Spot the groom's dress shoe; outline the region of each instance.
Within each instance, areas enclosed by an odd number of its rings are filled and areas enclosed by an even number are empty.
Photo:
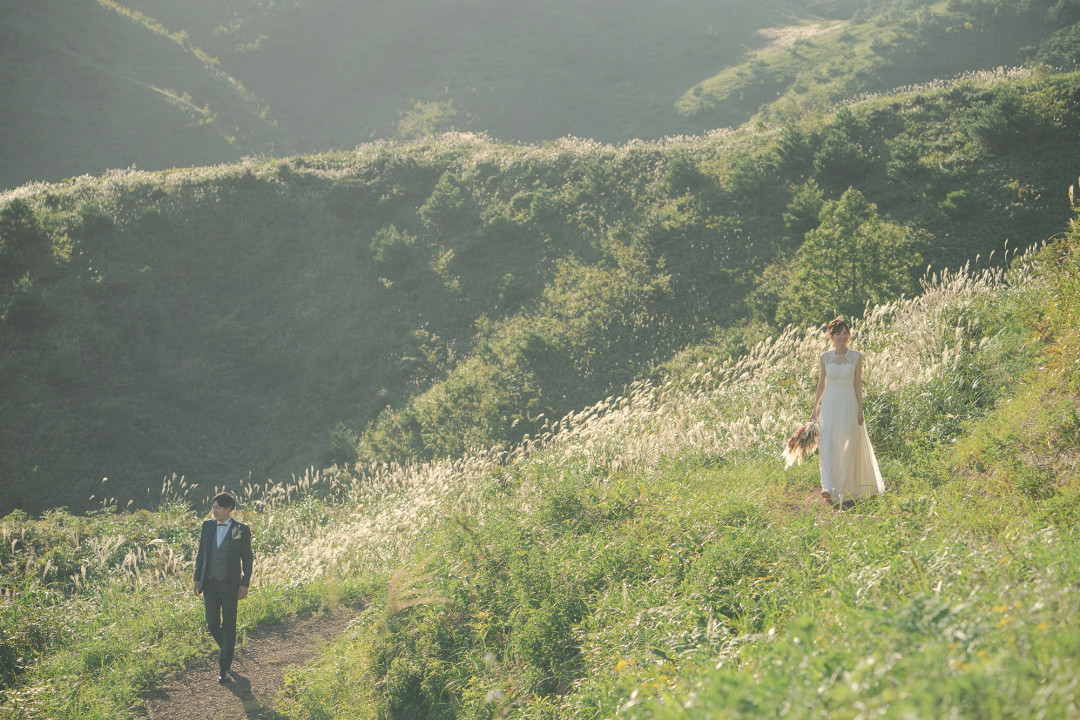
[[[227,674],[218,676],[218,684],[226,684],[231,682],[231,678],[229,674]]]

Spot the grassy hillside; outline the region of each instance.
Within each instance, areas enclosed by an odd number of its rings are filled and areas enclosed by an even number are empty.
[[[302,474],[309,466],[456,456],[475,448],[516,442],[546,422],[614,394],[679,348],[740,322],[756,322],[759,332],[791,321],[814,322],[835,308],[810,308],[798,294],[818,277],[813,254],[800,251],[805,232],[835,238],[838,206],[854,185],[875,236],[898,261],[886,287],[871,278],[843,299],[856,309],[914,289],[926,265],[956,267],[977,256],[1000,262],[1004,247],[1049,238],[1066,226],[1067,202],[1053,190],[1071,177],[1075,162],[1067,151],[1080,123],[1076,74],[995,74],[850,105],[832,115],[693,138],[612,146],[573,140],[522,147],[456,134],[405,145],[373,144],[349,152],[159,173],[123,172],[8,192],[0,205],[0,333],[3,343],[0,429],[4,505],[36,512],[58,504],[81,510],[110,498],[152,503],[162,477],[176,474],[204,487]]]
[[[346,149],[377,138],[411,139],[447,130],[483,132],[507,142],[541,142],[571,135],[613,142],[700,133],[759,117],[799,117],[855,95],[1005,66],[1047,64],[1074,69],[1079,17],[1069,3],[887,1],[870,5],[843,0],[787,0],[765,3],[678,1],[505,3],[494,0],[412,0],[392,3],[346,0],[191,0],[87,0],[50,2],[6,5],[1,11],[0,77],[6,100],[0,119],[2,150],[0,188],[131,166],[152,170],[238,160],[242,156]]]
[[[686,117],[719,125],[738,125],[754,117],[772,118],[798,116],[862,94],[933,81],[976,70],[1025,65],[1045,64],[1068,69],[1075,68],[1080,39],[1080,11],[1068,3],[984,2],[907,0],[882,4],[878,12],[859,11],[850,19],[821,20],[770,30],[771,44],[748,54],[745,60],[689,88],[676,104]]]
[[[110,2],[44,0],[30,3],[4,3],[0,10],[0,87],[5,102],[0,107],[0,188],[12,188],[28,181],[51,180],[135,165],[148,170],[236,161],[246,154],[272,151],[284,138],[264,116],[260,104],[175,28],[167,29]]]
[[[153,170],[235,161],[244,156],[348,148],[375,138],[410,137],[453,129],[487,131],[510,140],[545,140],[567,135],[624,139],[681,133],[699,126],[683,123],[672,105],[680,92],[718,67],[739,61],[745,42],[759,28],[784,22],[790,11],[801,15],[800,4],[739,7],[684,0],[661,7],[649,2],[624,3],[617,9],[600,2],[508,6],[490,1],[451,3],[416,0],[404,4],[315,0],[269,3],[241,1],[169,3],[146,0],[81,0],[5,5],[0,16],[0,80],[7,99],[0,120],[5,161],[0,171],[0,189],[134,165]]]
[[[561,420],[508,454],[477,454],[451,462],[321,474],[247,498],[241,513],[257,541],[256,585],[240,616],[243,629],[279,623],[298,607],[331,612],[339,603],[364,598],[367,608],[348,635],[326,649],[321,661],[291,673],[276,713],[285,718],[681,717],[686,715],[850,717],[854,712],[969,718],[1071,715],[1076,681],[1078,549],[1077,319],[1080,230],[1011,268],[928,276],[920,296],[873,308],[856,326],[855,345],[867,353],[867,417],[889,492],[841,513],[816,501],[817,461],[784,471],[778,454],[785,435],[809,412],[815,356],[825,344],[819,330],[791,328],[732,358],[730,345],[706,343],[680,354],[652,381]],[[167,490],[181,497],[152,512],[103,511],[82,519],[57,511],[35,521],[15,513],[2,520],[4,711],[14,718],[120,718],[139,713],[141,695],[209,646],[187,578],[199,515],[183,506],[188,487]]]
[[[720,68],[741,62],[744,52],[764,43],[757,30],[817,16],[824,4],[797,0],[759,4],[675,0],[661,5],[641,0],[612,4],[596,0],[508,5],[490,0],[443,2],[425,0],[391,3],[312,0],[270,4],[244,2],[175,4],[153,0],[132,0],[131,5],[171,26],[187,29],[248,87],[268,101],[278,119],[304,151],[350,146],[371,139],[428,130],[479,130],[508,141],[538,142],[565,136],[589,137],[608,142],[702,131],[710,125],[682,121],[673,104],[682,92]],[[854,3],[833,3],[832,12],[850,16]]]

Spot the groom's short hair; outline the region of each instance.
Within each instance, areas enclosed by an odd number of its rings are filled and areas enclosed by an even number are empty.
[[[211,503],[217,503],[220,507],[228,509],[235,509],[237,505],[236,499],[230,492],[221,492],[214,496]]]

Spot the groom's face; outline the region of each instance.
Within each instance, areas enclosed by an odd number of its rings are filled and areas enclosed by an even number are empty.
[[[226,522],[230,517],[232,512],[232,508],[227,508],[220,505],[216,502],[213,502],[211,508],[212,514],[217,522]]]

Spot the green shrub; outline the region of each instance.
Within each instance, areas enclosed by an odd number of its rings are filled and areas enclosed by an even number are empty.
[[[370,244],[373,259],[378,270],[389,278],[399,278],[416,259],[419,253],[417,238],[406,231],[400,230],[392,225],[380,229],[374,236]]]
[[[818,226],[820,222],[820,216],[825,202],[824,193],[812,177],[797,188],[786,208],[783,217],[785,226],[796,243],[800,243],[806,234]]]
[[[40,292],[32,281],[28,271],[23,276],[11,282],[10,290],[0,294],[0,320],[10,326],[24,331],[41,330],[49,317],[48,308],[41,296]]]
[[[326,466],[336,465],[347,466],[354,464],[358,458],[357,446],[359,439],[355,432],[343,423],[338,423],[330,437],[329,445],[324,456],[323,461]]]
[[[501,310],[508,312],[518,308],[529,295],[528,283],[523,279],[517,277],[512,273],[506,273],[500,280],[497,288],[498,292],[498,303]]]
[[[846,187],[864,185],[879,159],[875,154],[872,136],[865,119],[858,116],[849,108],[840,109],[828,127],[814,157],[814,166],[818,182],[831,190],[838,191]]]
[[[443,231],[448,233],[459,229],[474,216],[470,201],[462,187],[460,178],[448,171],[440,177],[431,195],[417,210],[426,227]]]
[[[40,269],[43,260],[50,255],[50,241],[41,221],[32,206],[25,199],[17,198],[10,201],[0,212],[0,281],[9,280],[32,270],[36,272]]]

